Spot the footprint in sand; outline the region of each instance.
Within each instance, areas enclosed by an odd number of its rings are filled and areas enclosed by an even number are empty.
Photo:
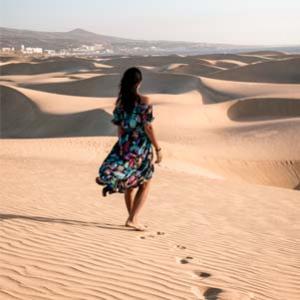
[[[198,270],[194,270],[193,273],[198,277],[203,278],[207,278],[211,276],[212,275],[206,272],[203,272]]]
[[[196,299],[209,300],[218,300],[219,298],[219,294],[223,293],[223,290],[219,288],[209,287],[201,287],[201,290],[200,288],[196,286],[192,286],[191,289],[192,293],[196,296]],[[201,271],[199,270],[194,270],[192,274],[193,275],[204,279],[210,277],[211,275],[210,273]],[[183,258],[177,257],[175,257],[177,263],[183,264],[187,264],[191,262],[194,258],[191,256],[187,256]],[[178,246],[180,245],[177,245],[178,249],[179,247]],[[184,248],[180,248],[181,249],[186,249]]]
[[[172,251],[176,251],[178,249],[182,250],[186,250],[187,248],[187,247],[180,244],[176,244],[175,246],[172,242],[169,242],[171,252]]]
[[[190,261],[194,258],[190,256],[186,256],[185,258],[181,258],[177,257],[176,258],[177,263],[184,264],[190,263]]]
[[[196,299],[211,300],[217,300],[219,299],[219,295],[224,291],[222,289],[211,287],[201,287],[201,289],[195,286],[192,286],[191,289],[192,293],[196,296]]]
[[[208,287],[203,294],[203,297],[204,295],[205,299],[210,300],[217,300],[219,295],[219,294],[223,292],[223,290],[219,288]]]
[[[143,235],[139,236],[140,239],[153,238],[154,238],[158,235],[164,235],[167,233],[160,231],[159,231],[155,233],[146,234],[148,235]]]

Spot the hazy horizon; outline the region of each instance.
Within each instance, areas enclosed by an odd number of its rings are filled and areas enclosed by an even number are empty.
[[[106,1],[96,0],[87,0],[83,2],[78,0],[53,0],[52,2],[32,0],[22,2],[15,0],[1,0],[1,11],[0,26],[18,29],[42,31],[64,32],[79,28],[100,34],[132,39],[218,43],[245,45],[288,45],[299,44],[300,20],[299,16],[300,2],[295,0],[278,1],[264,0],[260,1],[256,0],[244,2],[233,0],[216,0],[207,2],[199,0],[166,0],[162,1],[154,0],[149,3],[142,3],[136,0],[131,0],[130,4],[117,0]]]

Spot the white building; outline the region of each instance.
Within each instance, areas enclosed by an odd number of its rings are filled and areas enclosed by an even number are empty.
[[[43,49],[42,48],[26,47],[23,45],[21,45],[21,52],[24,53],[28,54],[39,53],[43,53]]]
[[[13,47],[3,47],[2,50],[2,52],[12,52],[16,49]]]
[[[78,49],[83,50],[93,51],[96,49],[94,48],[96,47],[87,45],[83,45]]]
[[[56,53],[56,51],[54,50],[49,49],[45,49],[44,52],[46,54],[51,55],[55,55]]]

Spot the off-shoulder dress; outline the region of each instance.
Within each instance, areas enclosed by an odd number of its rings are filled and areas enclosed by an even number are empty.
[[[116,193],[114,192],[124,193],[125,189],[137,187],[153,176],[154,170],[153,157],[154,159],[152,144],[144,129],[144,124],[150,123],[154,120],[152,104],[137,103],[134,107],[131,113],[127,113],[120,105],[115,106],[111,122],[122,127],[122,133],[99,168],[99,178],[97,182],[98,183],[105,186],[106,191],[110,193]]]

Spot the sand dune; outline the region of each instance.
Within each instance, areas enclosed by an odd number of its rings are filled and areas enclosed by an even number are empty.
[[[222,60],[207,60],[216,66],[227,69],[230,68],[234,68],[238,66],[243,66],[247,65],[247,63],[237,60],[224,59]]]
[[[254,56],[273,56],[271,57],[277,56],[281,56],[286,55],[286,53],[278,51],[253,51],[249,52],[240,53],[241,55],[245,55],[249,56],[253,55]]]
[[[267,96],[272,97],[280,96],[283,98],[287,97],[288,98],[300,98],[300,84],[278,84],[266,83],[233,81],[229,80],[223,80],[213,79],[205,77],[200,77],[201,85],[200,83],[204,103],[207,104],[219,102],[222,102],[239,98],[252,97],[262,96],[265,97]]]
[[[109,121],[112,116],[104,110],[97,108],[94,102],[88,110],[88,103],[82,106],[83,102],[76,106],[76,99],[66,99],[63,101],[60,97],[51,99],[51,106],[45,106],[42,101],[35,102],[23,93],[9,87],[1,86],[1,108],[2,138],[21,138],[53,137],[88,136],[92,136],[115,135],[115,129]],[[34,98],[46,99],[50,96],[46,94],[42,96],[38,94]],[[72,111],[65,108],[71,104],[72,106]],[[68,101],[64,106],[64,102]]]
[[[261,57],[257,57],[254,55],[247,55],[247,53],[243,54],[210,54],[194,56],[196,57],[194,58],[198,57],[198,59],[203,60],[219,61],[226,60],[230,60],[237,61],[243,63],[250,64],[260,62],[266,60],[264,61],[268,61],[268,59],[267,58],[263,59]]]
[[[2,75],[29,75],[45,73],[64,71],[72,72],[77,71],[94,69],[95,67],[94,63],[87,60],[80,59],[76,58],[69,58],[59,61],[34,62],[22,63],[13,63],[7,64],[1,67],[1,71]]]
[[[281,83],[300,83],[300,58],[292,58],[294,59],[289,59],[277,61],[272,61],[256,64],[249,65],[229,70],[223,71],[209,75],[209,77],[218,79],[222,79],[236,81],[258,82]]]
[[[285,139],[292,141],[299,127],[299,123],[297,118],[293,121],[288,120],[292,116],[297,117],[297,99],[290,99],[296,103],[288,109],[288,103],[274,103],[274,99],[266,99],[261,101],[271,101],[268,107],[266,103],[264,109],[255,114],[255,107],[262,107],[262,105],[253,103],[253,99],[228,101],[227,104],[209,109],[201,105],[201,94],[194,92],[178,95],[170,100],[168,95],[159,94],[152,97],[157,105],[156,112],[159,116],[156,121],[158,134],[165,143],[169,156],[181,162],[180,169],[188,169],[192,165],[201,172],[203,167],[228,179],[242,179],[253,183],[268,184],[291,188],[295,188],[298,184],[298,175],[299,169],[297,153],[300,149],[300,143],[294,140],[292,152],[289,143],[284,143]],[[52,94],[14,87],[14,90],[8,88],[4,90],[3,95],[8,107],[4,111],[7,118],[2,118],[8,126],[3,128],[3,136],[24,138],[86,136],[103,136],[115,134],[115,130],[110,123],[111,100],[92,101],[87,98]],[[20,111],[14,111],[13,114],[21,124],[15,123],[14,119],[9,113],[14,97],[18,92],[27,97],[28,104],[28,112],[24,116],[25,107]],[[268,116],[269,120],[286,119],[286,126],[282,122],[278,124],[259,123],[258,121],[266,118],[266,113],[270,105],[273,115]],[[251,110],[243,111],[244,101],[246,106],[252,106],[252,114],[249,118]],[[275,164],[278,173],[269,172]],[[181,143],[190,145],[186,148],[178,148]],[[265,159],[272,159],[272,164],[264,164]],[[178,116],[178,110],[182,111],[182,117]],[[274,132],[281,137],[275,139]],[[177,148],[171,149],[175,141]],[[288,175],[277,176],[279,173]],[[32,104],[35,108],[34,113],[32,107]],[[217,118],[219,123],[214,123]],[[51,103],[47,100],[51,97]],[[253,104],[247,104],[249,100]],[[257,123],[252,125],[253,120]],[[175,162],[171,160],[170,165]],[[293,122],[291,127],[289,122]]]
[[[74,80],[74,78],[72,79],[72,75],[68,75],[68,73],[66,72],[53,72],[49,73],[40,74],[32,75],[9,75],[1,76],[1,81],[4,82],[10,82],[10,84],[14,84],[16,85],[20,84],[33,83],[47,83],[64,82]],[[79,75],[80,76],[85,75],[83,74],[78,74],[76,79],[80,79]],[[95,77],[95,74],[91,75]]]
[[[6,287],[0,291],[2,299],[22,298],[27,299],[78,299],[195,299],[200,298],[231,299],[297,299],[299,291],[297,284],[299,278],[296,261],[297,249],[294,238],[297,233],[296,219],[299,214],[297,192],[247,185],[233,185],[160,168],[143,216],[144,220],[152,229],[145,234],[124,229],[121,221],[126,218],[124,205],[119,196],[113,196],[109,199],[101,199],[97,188],[92,182],[95,163],[81,163],[67,160],[23,159],[13,158],[4,160],[10,172],[6,177],[5,189],[1,191],[5,205],[1,214],[1,284]],[[14,188],[14,197],[9,197],[10,191],[7,184],[15,181],[15,177],[25,178]],[[61,140],[62,150],[72,153],[75,141],[68,144]],[[172,211],[172,217],[166,220],[164,211]],[[182,212],[183,203],[190,208]],[[35,186],[38,180],[40,189],[29,188]],[[27,205],[22,205],[25,192]],[[178,195],[189,194],[185,200]],[[176,190],[162,188],[177,186]],[[276,196],[276,201],[265,201]],[[40,177],[49,177],[45,183]],[[81,193],[85,193],[84,200]]]
[[[300,178],[300,90],[298,66],[299,58],[271,51],[253,53],[155,57],[110,57],[105,60],[54,57],[45,59],[12,57],[0,68],[6,70],[0,78],[1,112],[0,183],[1,210],[0,217],[0,299],[129,299],[161,299],[268,300],[299,300],[300,267],[298,261]],[[148,232],[137,232],[123,226],[127,216],[123,196],[118,193],[102,199],[100,188],[93,182],[100,164],[117,140],[115,127],[110,122],[120,76],[125,69],[133,65],[140,66],[145,78],[139,91],[149,95],[154,106],[155,128],[165,157],[160,165],[156,165],[149,198],[140,218],[149,226]]]
[[[172,64],[155,69],[155,71],[162,72],[177,73],[188,74],[197,75],[199,76],[213,73],[222,70],[224,70],[224,68],[214,65],[210,65],[207,62],[203,63],[183,64]]]
[[[229,119],[243,121],[247,120],[267,120],[275,118],[285,118],[300,117],[300,99],[290,99],[258,98],[256,99],[249,99],[238,101],[229,108],[228,113]]]
[[[20,86],[32,89],[54,93],[67,95],[95,97],[114,97],[118,92],[118,85],[115,83],[120,81],[121,75],[119,74],[112,74],[108,75],[101,75],[86,79],[68,82],[44,84],[20,84]],[[144,75],[143,87],[140,89],[144,93],[154,93],[175,94],[179,94],[198,89],[199,79],[196,78],[189,75],[177,74],[146,72],[145,70]]]
[[[215,64],[223,63],[221,61],[234,61],[235,65],[226,64],[226,68],[236,67],[236,64],[242,64],[242,65],[260,62],[263,61],[269,61],[269,58],[264,58],[252,56],[233,54],[212,54],[208,55],[199,55],[182,57],[177,55],[163,56],[146,57],[140,56],[142,57],[135,56],[124,59],[117,58],[113,58],[105,63],[113,67],[113,72],[122,72],[126,68],[133,65],[140,66],[148,66],[150,69],[159,71],[160,69],[163,71],[167,71],[166,69],[176,65],[185,65],[185,67],[181,66],[181,68],[186,68],[193,71],[188,74],[193,74],[197,75],[200,71],[202,75],[211,73],[225,69]],[[184,71],[184,73],[188,73],[188,71]],[[173,69],[177,70],[178,68]]]

